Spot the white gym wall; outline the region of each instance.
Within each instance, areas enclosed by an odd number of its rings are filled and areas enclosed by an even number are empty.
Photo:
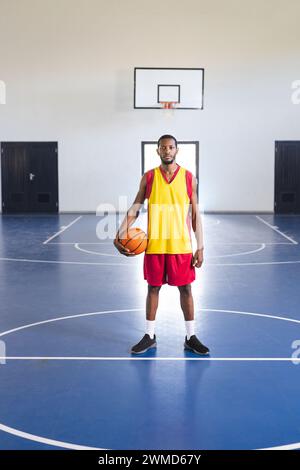
[[[199,180],[202,205],[206,211],[273,211],[274,179],[274,140],[300,140],[299,120],[300,105],[291,104],[292,82],[300,78],[299,39],[300,3],[296,0],[225,0],[187,0],[183,2],[171,0],[55,0],[0,0],[0,78],[6,85],[6,104],[0,104],[0,141],[58,141],[59,169],[59,211],[94,211],[101,201],[117,205],[119,195],[127,195],[131,201],[138,189],[141,167],[141,141],[152,141],[164,133],[173,133],[179,140],[200,141],[200,163]],[[204,111],[177,111],[172,119],[166,119],[163,110],[133,110],[133,67],[205,67]]]

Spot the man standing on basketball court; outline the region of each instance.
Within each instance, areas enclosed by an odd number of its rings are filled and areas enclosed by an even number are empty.
[[[131,352],[135,354],[140,354],[156,346],[155,321],[159,298],[159,291],[162,285],[167,283],[172,286],[177,286],[180,292],[180,303],[185,318],[186,334],[184,348],[199,354],[204,355],[209,353],[209,349],[201,343],[195,334],[194,317],[194,303],[190,284],[195,280],[195,267],[200,268],[203,262],[203,243],[201,219],[197,204],[197,182],[192,173],[177,164],[176,157],[178,151],[176,138],[170,135],[163,135],[158,141],[158,147],[157,152],[161,160],[161,165],[145,173],[141,180],[139,190],[133,204],[127,213],[115,237],[114,244],[120,253],[126,256],[136,256],[121,244],[120,239],[125,238],[128,228],[134,223],[145,200],[148,199],[148,242],[146,252],[144,256],[144,277],[148,284],[148,293],[146,301],[146,331],[141,341],[132,347]],[[190,229],[192,225],[197,244],[197,249],[193,255]]]

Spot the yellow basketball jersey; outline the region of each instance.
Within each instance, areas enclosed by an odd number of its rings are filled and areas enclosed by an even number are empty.
[[[190,203],[191,179],[186,176],[192,177],[191,173],[178,165],[178,167],[170,182],[168,182],[161,167],[154,168],[152,171],[152,185],[149,192],[146,196],[148,199],[148,243],[146,251],[147,254],[179,254],[192,253],[192,247],[190,231],[190,218],[189,211]],[[190,189],[188,192],[187,181],[190,181]]]

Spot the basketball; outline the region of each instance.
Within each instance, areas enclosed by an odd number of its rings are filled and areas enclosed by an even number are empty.
[[[137,227],[133,227],[135,228],[129,228],[127,232],[127,237],[125,238],[120,239],[121,244],[128,249],[131,253],[134,252],[135,254],[139,254],[143,253],[146,249],[147,245],[147,236],[145,232],[141,229]]]

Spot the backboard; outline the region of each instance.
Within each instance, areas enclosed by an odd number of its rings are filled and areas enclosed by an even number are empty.
[[[134,109],[160,109],[163,107],[162,103],[167,102],[171,102],[176,103],[176,109],[203,109],[204,79],[204,68],[156,68],[136,67],[134,70]]]

